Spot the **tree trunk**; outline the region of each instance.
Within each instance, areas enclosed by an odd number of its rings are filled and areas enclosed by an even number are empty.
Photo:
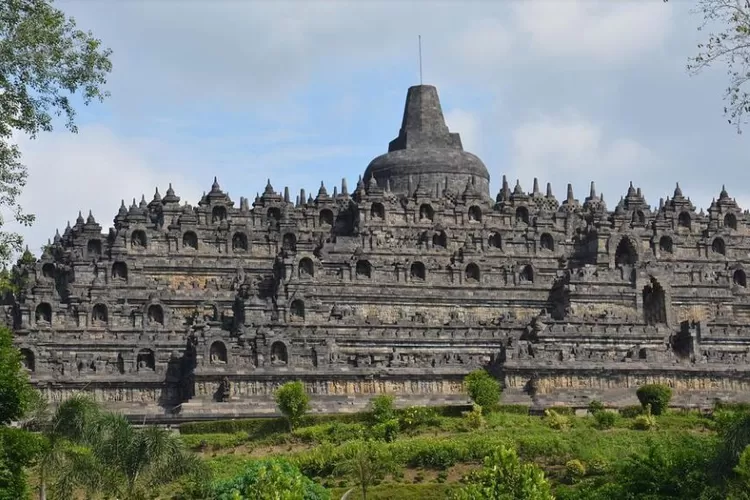
[[[39,500],[47,500],[46,489],[46,484],[43,478],[40,480],[39,493]]]

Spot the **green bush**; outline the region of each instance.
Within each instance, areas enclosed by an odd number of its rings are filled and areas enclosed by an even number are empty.
[[[570,407],[564,406],[555,406],[548,408],[553,411],[559,415],[569,416],[571,417],[575,416],[575,409]]]
[[[485,370],[477,370],[465,376],[464,383],[467,391],[473,402],[479,405],[486,411],[491,411],[496,407],[500,399],[501,390],[499,382]]]
[[[643,407],[639,406],[627,406],[619,409],[620,415],[625,418],[634,418],[638,416],[643,414]]]
[[[280,412],[285,416],[288,422],[290,431],[294,429],[300,423],[303,416],[309,409],[309,396],[306,392],[302,381],[294,381],[283,384],[275,393],[275,399]]]
[[[402,430],[411,430],[423,427],[436,426],[440,424],[440,418],[434,408],[414,406],[410,406],[399,413],[399,420]]]
[[[650,404],[652,415],[660,415],[667,411],[672,395],[672,390],[667,386],[660,384],[647,384],[637,389],[636,394],[644,410]]]
[[[529,406],[525,405],[514,405],[508,404],[502,405],[502,404],[497,406],[496,411],[500,413],[512,414],[525,415],[529,415]]]
[[[559,414],[556,410],[549,409],[545,411],[545,417],[544,419],[546,423],[550,428],[558,430],[565,430],[569,428],[571,424],[571,421],[569,416]]]
[[[597,413],[605,410],[605,408],[604,404],[600,401],[596,400],[592,400],[588,405],[588,412],[593,415]]]
[[[616,413],[604,410],[597,412],[593,414],[595,422],[595,426],[599,429],[608,429],[614,426],[617,420],[618,415]]]
[[[390,442],[396,441],[400,427],[398,419],[393,418],[391,419],[374,425],[371,430],[371,436],[375,439]]]
[[[330,493],[322,487],[300,473],[299,469],[286,460],[280,459],[267,459],[256,461],[250,461],[243,472],[238,476],[226,481],[217,483],[213,488],[213,499],[218,500],[274,500],[280,498],[307,500],[330,500]]]
[[[477,430],[483,428],[486,424],[486,420],[483,415],[482,407],[477,404],[474,404],[472,411],[464,412],[463,416],[467,426],[471,429]]]
[[[586,473],[586,469],[584,464],[578,459],[573,459],[566,462],[565,467],[565,479],[570,483],[576,483],[585,477]]]
[[[635,418],[631,428],[638,430],[650,430],[655,428],[657,424],[656,419],[651,412],[651,406],[647,403],[644,408],[645,412]]]
[[[373,424],[381,424],[391,420],[396,417],[394,406],[394,397],[391,395],[379,395],[370,400],[371,416]]]

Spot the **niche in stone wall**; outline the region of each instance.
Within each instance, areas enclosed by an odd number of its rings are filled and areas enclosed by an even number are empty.
[[[671,237],[665,235],[660,238],[659,243],[659,248],[660,252],[667,253],[673,253],[673,241]]]
[[[528,207],[521,206],[516,209],[515,213],[515,217],[516,223],[522,223],[528,225],[530,221]]]
[[[691,217],[689,213],[687,212],[681,212],[678,217],[678,227],[688,229],[688,231],[691,227]]]
[[[419,217],[420,221],[434,221],[434,210],[430,204],[422,204],[419,209]]]
[[[45,302],[46,303],[40,303],[36,308],[35,313],[35,317],[36,323],[41,324],[51,324],[52,318],[52,309],[50,304]]]
[[[643,289],[642,295],[643,297],[643,306],[644,320],[648,325],[662,324],[666,323],[666,306],[665,291],[658,281],[652,276],[649,282]]]
[[[117,370],[119,374],[124,374],[125,372],[125,362],[123,357],[122,354],[118,354],[117,359]]]
[[[727,228],[736,230],[737,228],[737,220],[736,216],[732,213],[729,213],[725,215],[724,220],[724,227]]]
[[[371,219],[376,220],[385,220],[385,209],[382,203],[373,203],[370,211]]]
[[[410,271],[410,276],[412,280],[424,281],[426,277],[426,270],[425,265],[421,262],[418,261],[411,264]]]
[[[447,248],[447,234],[443,231],[439,231],[434,234],[432,239],[433,247],[438,248],[443,248],[441,249]]]
[[[637,210],[633,212],[632,216],[631,221],[633,225],[645,225],[646,221],[645,213],[641,210]]]
[[[476,283],[480,282],[480,270],[478,265],[474,263],[471,263],[466,266],[465,273],[465,278],[468,283]]]
[[[215,223],[223,221],[227,219],[227,211],[226,207],[222,206],[215,206],[212,210],[212,222]]]
[[[141,349],[137,355],[137,371],[155,371],[155,359],[154,352],[150,349]]]
[[[211,364],[226,364],[228,359],[227,356],[227,349],[224,343],[220,341],[216,341],[211,344],[210,350],[210,354],[209,358]]]
[[[52,280],[55,276],[55,265],[51,263],[47,263],[42,266],[42,275],[44,278]]]
[[[149,324],[154,325],[164,325],[164,314],[162,306],[157,304],[153,304],[148,307],[147,314],[147,319]]]
[[[540,238],[540,246],[542,250],[550,251],[554,251],[554,240],[551,234],[547,233],[543,233]]]
[[[196,250],[198,246],[198,238],[196,233],[192,231],[188,231],[183,234],[183,248]]]
[[[126,263],[122,262],[115,262],[112,266],[112,273],[111,273],[113,281],[127,281],[128,277],[128,269]]]
[[[638,254],[629,238],[622,238],[618,244],[615,254],[615,264],[617,267],[626,266],[634,266],[638,260]]]
[[[107,325],[108,321],[108,311],[106,305],[102,304],[96,304],[92,309],[92,326],[103,326]]]
[[[732,278],[734,285],[742,287],[746,287],[747,280],[746,277],[746,273],[742,269],[738,269],[734,271]]]
[[[468,217],[470,222],[481,222],[482,220],[482,211],[480,207],[476,206],[471,206],[468,211]]]
[[[288,365],[288,356],[287,349],[284,343],[277,341],[272,344],[271,349],[271,363],[274,365]]]
[[[304,320],[305,316],[305,305],[303,301],[299,299],[296,299],[291,302],[289,309],[290,319],[294,321],[299,321]]]
[[[147,240],[146,233],[142,230],[134,230],[131,235],[131,247],[135,249],[142,249],[146,248],[147,244]]]
[[[273,227],[279,228],[278,227],[281,220],[281,210],[277,207],[270,207],[267,211],[266,216],[267,224]]]
[[[90,239],[87,244],[87,254],[88,258],[97,258],[101,257],[102,253],[102,245],[101,240],[97,239]]]
[[[334,222],[334,217],[333,212],[329,209],[322,209],[319,214],[319,227],[332,227]]]
[[[306,257],[301,259],[298,266],[298,275],[300,279],[314,278],[315,267],[312,259]]]
[[[283,235],[282,245],[283,249],[287,251],[292,252],[296,251],[297,237],[292,233],[287,233]]]
[[[493,232],[489,234],[488,243],[489,247],[493,248],[500,249],[502,244],[501,240],[501,236],[498,232]]]
[[[715,238],[712,243],[711,249],[714,254],[722,255],[722,256],[726,255],[726,247],[723,239],[721,238]]]
[[[35,355],[30,349],[26,348],[20,348],[21,359],[21,363],[25,369],[31,372],[35,372]]]
[[[366,260],[359,260],[356,264],[356,276],[359,278],[371,278],[372,268],[370,262]]]
[[[235,252],[244,252],[248,250],[248,238],[246,234],[242,232],[237,232],[233,234],[232,243],[232,250]]]
[[[534,280],[534,273],[533,268],[529,265],[525,265],[521,270],[519,274],[519,281],[522,283],[532,283]]]

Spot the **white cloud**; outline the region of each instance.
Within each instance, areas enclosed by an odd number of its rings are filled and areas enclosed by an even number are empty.
[[[179,172],[179,166],[169,164],[164,146],[157,143],[140,140],[120,139],[105,127],[81,127],[78,134],[71,134],[63,131],[40,135],[36,140],[20,139],[19,146],[23,155],[22,160],[29,170],[29,179],[21,198],[22,205],[36,214],[36,223],[30,228],[22,228],[28,246],[35,252],[59,229],[63,230],[68,220],[74,223],[79,209],[87,217],[89,209],[107,232],[123,198],[129,207],[133,197],[144,194],[149,202],[157,185],[163,196],[170,181],[178,196],[192,204],[200,199],[201,189]]]
[[[450,131],[455,133],[459,133],[461,138],[464,150],[471,152],[478,155],[481,147],[479,142],[481,126],[478,116],[471,112],[461,109],[456,108],[445,113],[445,119]]]
[[[542,0],[516,3],[515,11],[519,33],[528,35],[532,48],[544,56],[583,57],[595,58],[598,63],[618,64],[653,50],[665,41],[670,31],[672,16],[672,4],[647,0],[597,2],[585,0]]]
[[[613,204],[626,189],[630,179],[638,185],[638,180],[645,180],[647,172],[661,163],[656,155],[646,147],[635,140],[627,137],[608,138],[604,128],[570,112],[567,116],[543,116],[523,124],[513,132],[512,141],[513,153],[511,179],[520,178],[524,187],[528,187],[532,178],[537,176],[542,182],[550,181],[559,186],[557,190],[558,196],[563,194],[562,183],[571,182],[577,186],[577,197],[583,198],[582,188],[591,180],[596,181],[599,192],[606,192],[608,201]]]

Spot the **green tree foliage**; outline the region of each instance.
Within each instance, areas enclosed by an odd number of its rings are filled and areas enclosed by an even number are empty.
[[[496,407],[500,400],[500,396],[501,390],[499,382],[485,370],[477,370],[465,376],[464,384],[469,395],[473,402],[479,405],[486,410],[490,410]]]
[[[293,430],[299,423],[302,418],[309,409],[309,397],[305,390],[303,383],[300,381],[287,382],[278,389],[275,394],[276,403],[280,411],[286,418],[289,424],[290,430]]]
[[[544,472],[534,464],[521,463],[515,451],[511,449],[502,447],[484,460],[484,467],[465,478],[466,487],[454,493],[453,500],[554,500],[549,483],[545,480]]]
[[[0,326],[0,424],[7,424],[21,418],[31,402],[33,397],[33,391],[29,383],[27,374],[22,366],[20,352],[13,346],[11,330]]]
[[[18,203],[18,198],[27,181],[27,169],[21,162],[21,154],[13,139],[13,134],[18,132],[27,134],[33,138],[41,131],[52,131],[53,117],[64,115],[69,130],[76,133],[74,105],[70,98],[78,94],[86,105],[95,100],[103,100],[108,94],[103,90],[107,74],[111,71],[110,50],[102,48],[101,42],[90,33],[77,29],[75,21],[53,6],[50,0],[5,0],[0,3],[0,205],[10,211],[17,222],[28,226],[35,218],[26,213]],[[22,250],[22,240],[19,234],[0,231],[0,263],[7,263],[11,254]]]
[[[28,491],[26,474],[25,469],[30,466],[44,445],[43,439],[39,436],[24,430],[0,425],[0,500],[15,500],[26,498]]]
[[[349,476],[354,480],[361,490],[363,500],[367,500],[367,493],[370,487],[380,480],[388,473],[393,471],[395,466],[392,455],[382,443],[373,441],[358,440],[350,443],[343,455],[341,460],[336,464],[336,472],[341,475]]]
[[[384,423],[393,419],[396,418],[396,414],[394,406],[394,397],[390,395],[379,395],[370,400],[371,413],[372,419],[374,424]]]
[[[329,492],[324,488],[300,473],[299,469],[286,460],[277,458],[249,462],[241,474],[227,481],[219,482],[215,484],[210,498],[217,500],[327,500],[331,498]]]
[[[662,384],[648,384],[642,386],[637,389],[636,394],[644,410],[649,404],[651,409],[651,413],[658,416],[664,413],[668,408],[672,395],[672,389]]]

